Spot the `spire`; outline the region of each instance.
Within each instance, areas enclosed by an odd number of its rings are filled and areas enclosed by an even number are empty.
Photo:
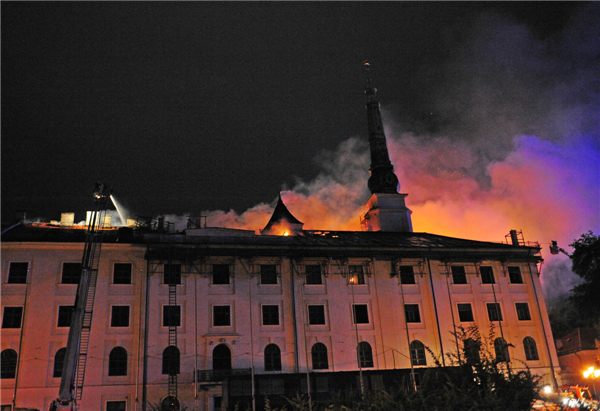
[[[261,232],[262,234],[281,235],[292,235],[296,234],[302,230],[303,225],[304,224],[294,217],[282,201],[280,193],[279,195],[278,201],[271,218],[265,227]]]
[[[395,175],[393,166],[390,161],[387,147],[386,138],[383,127],[379,103],[376,98],[376,89],[372,86],[369,71],[370,66],[368,62],[364,62],[367,80],[367,85],[364,92],[367,96],[367,102],[366,107],[367,111],[368,123],[369,143],[371,156],[370,177],[368,181],[368,187],[372,194],[379,193],[397,193],[400,187],[397,176]]]

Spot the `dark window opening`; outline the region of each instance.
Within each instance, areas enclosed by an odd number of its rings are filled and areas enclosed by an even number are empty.
[[[79,284],[82,272],[82,263],[63,263],[62,277],[61,282],[63,284]]]
[[[277,266],[275,265],[261,265],[261,276],[260,283],[266,285],[276,285],[277,283]]]
[[[480,269],[481,280],[482,284],[495,284],[495,280],[492,267],[490,266],[481,266]]]
[[[522,284],[523,280],[521,272],[520,267],[516,266],[509,266],[508,269],[510,283],[515,284]]]
[[[509,362],[510,360],[508,348],[508,344],[506,342],[503,338],[496,338],[494,341],[494,347],[497,361],[500,362]]]
[[[515,304],[518,318],[518,320],[523,321],[527,321],[531,320],[530,312],[527,303],[517,303]]]
[[[17,360],[17,352],[11,349],[5,349],[0,354],[0,379],[15,379]]]
[[[354,323],[357,324],[368,324],[369,322],[368,308],[366,304],[355,304],[354,306],[353,304],[353,309]]]
[[[281,353],[280,349],[277,345],[273,344],[268,344],[265,349],[264,352],[265,367],[265,371],[281,371],[282,367],[281,362]]]
[[[459,321],[462,322],[473,322],[474,320],[471,304],[465,303],[463,304],[457,304],[459,317]]]
[[[180,373],[180,352],[178,348],[174,346],[169,346],[163,351],[162,366],[162,374],[175,375]]]
[[[453,279],[453,284],[467,284],[467,279],[466,275],[465,268],[464,266],[451,266],[452,277]]]
[[[7,283],[10,284],[26,284],[27,279],[28,267],[28,262],[11,262],[9,267],[9,271]]]
[[[130,306],[111,306],[111,327],[129,327],[129,316]]]
[[[4,313],[2,323],[2,329],[16,329],[21,328],[22,316],[23,311],[23,307],[4,307]]]
[[[313,369],[328,369],[328,351],[326,346],[322,343],[317,343],[313,345],[311,350],[312,358]]]
[[[468,338],[464,340],[464,351],[465,359],[468,364],[477,364],[481,362],[480,355],[480,343],[476,342],[473,338]]]
[[[326,325],[325,318],[325,307],[322,305],[308,305],[309,321],[309,325]]]
[[[214,314],[213,322],[214,326],[231,326],[230,311],[230,306],[213,306],[213,316]]]
[[[168,327],[179,327],[181,322],[181,306],[163,306],[163,326]]]
[[[181,264],[164,264],[164,276],[163,280],[164,284],[169,285],[177,285],[181,284]]]
[[[57,327],[70,327],[71,324],[72,314],[75,308],[74,306],[59,306],[58,309],[58,316]]]
[[[126,411],[126,401],[107,401],[106,406],[106,411]]]
[[[262,305],[262,311],[263,325],[279,325],[279,305]]]
[[[487,305],[488,317],[490,321],[501,321],[503,320],[501,311],[499,303],[487,303]]]
[[[320,285],[322,284],[322,280],[321,267],[320,265],[307,265],[306,268],[306,284],[311,285]]]
[[[60,348],[56,353],[54,359],[53,374],[53,378],[61,378],[62,376],[66,353],[66,348]]]
[[[219,344],[214,348],[213,353],[213,370],[232,370],[232,357],[231,352],[228,346],[224,344]]]
[[[416,304],[405,304],[405,308],[406,322],[409,323],[420,323],[421,321],[420,317],[419,306]]]
[[[113,284],[131,284],[132,268],[132,263],[115,263],[114,266],[113,280]]]
[[[109,355],[108,376],[123,376],[127,375],[127,352],[124,348],[120,347],[116,347],[111,350]]]
[[[212,285],[226,285],[230,284],[230,266],[227,264],[216,264],[212,266]]]
[[[411,361],[413,365],[427,365],[425,351],[425,347],[423,343],[417,340],[410,343]]]
[[[405,285],[408,284],[416,284],[414,272],[414,267],[412,266],[400,266],[400,278],[401,284]]]
[[[533,338],[529,337],[525,337],[523,341],[526,356],[526,360],[532,361],[535,360],[539,360],[539,357],[535,340]]]
[[[358,347],[359,359],[359,363],[361,368],[373,368],[373,356],[371,347],[369,343],[364,341],[359,343]]]

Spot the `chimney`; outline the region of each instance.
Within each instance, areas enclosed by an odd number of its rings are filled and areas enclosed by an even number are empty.
[[[510,230],[510,235],[512,243],[512,245],[519,246],[520,244],[517,234],[517,231],[515,230]]]

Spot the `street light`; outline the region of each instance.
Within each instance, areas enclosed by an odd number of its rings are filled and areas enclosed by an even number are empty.
[[[584,378],[591,378],[592,380],[593,385],[594,389],[594,396],[597,401],[598,398],[597,393],[595,385],[595,379],[599,377],[600,375],[600,369],[596,369],[592,366],[585,371],[583,373]]]

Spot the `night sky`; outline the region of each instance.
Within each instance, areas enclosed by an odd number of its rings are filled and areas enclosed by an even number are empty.
[[[114,186],[115,197],[136,215],[199,213],[204,210],[245,210],[261,202],[272,203],[281,189],[316,178],[321,170],[315,160],[323,150],[334,150],[348,137],[366,137],[363,60],[370,60],[381,106],[389,111],[388,119],[399,123],[404,131],[427,134],[453,129],[459,137],[475,131],[455,114],[460,107],[441,107],[438,97],[442,92],[456,92],[460,87],[447,69],[484,18],[511,22],[529,31],[534,38],[551,43],[569,24],[571,17],[590,5],[579,3],[333,3],[79,2],[2,2],[2,222],[9,222],[17,211],[26,211],[29,218],[59,219],[61,212],[75,211],[78,220],[91,205],[90,194],[96,179]],[[498,142],[500,158],[513,135],[506,135]]]

